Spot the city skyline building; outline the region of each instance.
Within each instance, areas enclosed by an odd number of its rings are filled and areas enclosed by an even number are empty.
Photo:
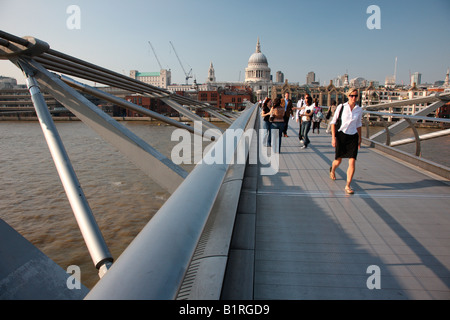
[[[249,58],[247,67],[245,70],[245,84],[251,87],[255,95],[257,100],[261,100],[267,96],[268,96],[270,88],[272,83],[271,76],[268,61],[265,55],[261,51],[261,47],[259,37],[258,37],[255,51]]]
[[[130,77],[133,79],[155,86],[166,89],[171,85],[171,70],[162,69],[158,72],[140,72],[137,70],[130,70]]]
[[[277,71],[276,76],[276,82],[279,83],[283,83],[284,81],[284,73],[280,71]]]
[[[414,84],[419,85],[421,84],[421,80],[422,74],[418,72],[416,72],[412,74],[410,80],[410,85],[413,86]]]
[[[210,62],[210,66],[208,72],[207,83],[210,82],[216,82],[215,71],[213,65],[213,64],[214,63]]]
[[[309,71],[307,75],[306,76],[306,84],[309,85],[313,84],[315,81],[315,74],[312,70],[310,73]]]

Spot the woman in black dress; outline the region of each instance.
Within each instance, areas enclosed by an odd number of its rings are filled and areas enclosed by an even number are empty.
[[[358,89],[352,88],[347,91],[347,95],[350,100],[346,103],[342,104],[338,106],[331,122],[332,140],[332,145],[335,149],[335,158],[330,169],[330,178],[336,180],[335,171],[341,163],[343,158],[349,158],[349,162],[347,172],[347,182],[345,188],[345,192],[352,195],[354,192],[350,186],[355,170],[355,166],[358,150],[361,146],[362,108],[357,104],[358,94]]]

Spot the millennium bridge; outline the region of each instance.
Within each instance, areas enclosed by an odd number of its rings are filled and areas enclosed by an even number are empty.
[[[384,130],[370,137],[368,125],[359,155],[353,186],[355,195],[345,194],[345,164],[336,171],[336,180],[329,179],[329,167],[335,155],[328,136],[315,136],[310,148],[299,151],[298,124],[291,120],[287,138],[283,138],[281,154],[262,147],[259,130],[262,126],[258,105],[249,104],[238,116],[207,104],[171,93],[52,49],[46,42],[32,37],[19,37],[0,30],[0,58],[9,60],[23,71],[44,136],[95,268],[98,268],[99,280],[93,288],[70,289],[67,284],[70,275],[0,218],[0,299],[102,299],[210,300],[385,299],[450,299],[450,168],[420,157],[422,140],[449,134],[447,129],[426,137],[419,136],[414,125],[419,120],[449,123],[449,119],[430,118],[426,116],[450,101],[450,93],[434,94],[426,97],[364,108],[365,118],[399,117],[392,127],[386,121]],[[171,196],[119,257],[113,259],[103,238],[42,95],[41,90],[51,95],[103,138],[123,153],[154,182],[170,192]],[[80,93],[86,93],[214,141],[214,145],[189,174],[184,170],[89,101]],[[199,122],[203,126],[189,126],[77,81],[73,77],[104,84],[161,100],[194,123]],[[412,116],[379,112],[390,106],[420,104],[429,104],[424,110]],[[226,131],[196,115],[196,110],[203,110],[230,125]],[[416,155],[407,154],[395,148],[395,144],[416,143]],[[413,138],[391,143],[391,137],[405,129],[413,132]]]

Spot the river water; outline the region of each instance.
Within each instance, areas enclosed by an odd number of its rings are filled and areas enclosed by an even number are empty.
[[[65,270],[71,265],[78,265],[81,270],[81,282],[91,289],[98,280],[97,272],[90,257],[63,189],[38,122],[33,121],[13,122],[1,121],[0,129],[0,217],[8,223]],[[116,259],[168,198],[169,194],[152,181],[113,147],[107,143],[88,127],[79,121],[56,122],[56,125],[81,185],[112,255]],[[180,142],[171,140],[171,134],[175,128],[150,122],[132,122],[120,122],[169,158],[173,147]],[[450,167],[450,138],[443,137],[422,142],[423,157]],[[414,144],[401,147],[408,152],[414,152]],[[193,165],[183,165],[188,172],[193,169]],[[430,132],[432,129],[420,129],[420,134]],[[412,133],[406,133],[404,137],[411,137]]]

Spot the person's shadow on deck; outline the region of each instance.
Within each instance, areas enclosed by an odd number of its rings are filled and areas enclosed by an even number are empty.
[[[354,179],[355,185],[359,185],[360,189],[365,191],[376,190],[398,190],[396,191],[407,190],[420,189],[434,187],[441,187],[445,185],[442,181],[430,179],[425,179],[412,182],[392,182],[384,183],[365,180],[359,179]],[[360,186],[364,183],[364,187]]]

